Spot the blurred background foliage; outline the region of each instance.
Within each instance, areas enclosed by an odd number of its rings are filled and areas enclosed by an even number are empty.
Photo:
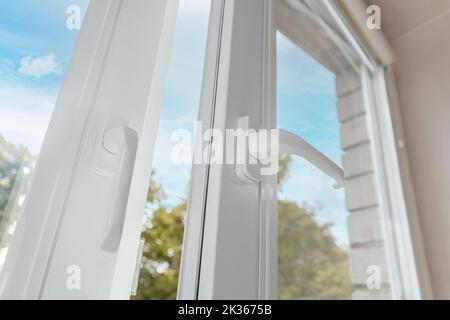
[[[17,218],[21,214],[27,188],[30,181],[32,170],[35,162],[35,158],[25,146],[17,146],[7,141],[0,134],[0,268],[6,253],[6,249],[13,234]]]

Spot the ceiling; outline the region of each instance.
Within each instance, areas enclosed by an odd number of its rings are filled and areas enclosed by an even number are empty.
[[[442,13],[450,10],[450,0],[365,0],[369,4],[379,5],[381,9],[382,28],[389,41],[394,41],[412,29],[421,25],[427,22]]]

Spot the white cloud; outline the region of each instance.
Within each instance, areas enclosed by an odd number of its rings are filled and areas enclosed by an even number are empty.
[[[33,58],[33,57],[29,56],[22,58],[20,64],[19,73],[23,75],[32,76],[38,78],[53,74],[62,74],[62,68],[59,62],[56,61],[56,56],[52,53],[46,54],[48,55]]]

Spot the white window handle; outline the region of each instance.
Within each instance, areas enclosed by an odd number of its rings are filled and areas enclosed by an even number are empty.
[[[93,168],[95,173],[102,177],[105,182],[105,186],[109,186],[111,192],[108,206],[100,208],[109,211],[105,235],[101,246],[104,251],[111,252],[116,252],[120,244],[128,201],[138,142],[138,137],[136,132],[128,126],[127,121],[118,116],[112,115],[109,116],[96,145]]]
[[[270,150],[270,143],[266,143],[263,150],[258,144],[257,148],[253,148],[249,147],[249,156],[263,164],[268,164],[270,158],[279,157],[279,155],[295,155],[305,159],[330,177],[335,181],[334,188],[339,189],[345,187],[345,177],[342,168],[317,149],[296,134],[279,128],[279,149],[277,154],[273,154],[273,150]],[[236,165],[236,174],[244,183],[253,183],[258,182],[261,180],[260,176],[256,175],[250,170],[248,165]],[[239,118],[239,127],[244,130],[248,130],[248,117]]]
[[[279,132],[279,154],[284,155],[296,155],[308,161],[333,179],[334,179],[335,183],[334,187],[337,189],[343,188],[345,183],[344,174],[342,168],[335,163],[330,159],[299,136],[288,131],[280,129]]]
[[[119,157],[119,164],[117,170],[117,174],[115,178],[115,197],[110,200],[113,201],[112,211],[108,223],[108,230],[106,235],[102,244],[102,250],[109,252],[116,252],[120,244],[123,229],[130,190],[132,177],[137,149],[138,141],[137,133],[132,129],[128,127],[118,127],[110,130],[115,138],[117,132],[119,140],[109,140],[108,132],[106,132],[103,141],[103,147],[109,152]]]

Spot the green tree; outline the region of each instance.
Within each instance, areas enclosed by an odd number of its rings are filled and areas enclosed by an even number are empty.
[[[278,200],[278,267],[279,295],[280,299],[351,299],[352,290],[347,252],[338,246],[330,233],[331,224],[322,225],[318,224],[311,210],[300,206],[294,202],[283,200]],[[280,160],[280,169],[278,177],[279,188],[283,188],[283,184],[289,176],[289,168],[292,158],[284,155]]]
[[[351,299],[352,287],[350,279],[347,253],[336,244],[329,231],[330,225],[321,225],[317,223],[312,211],[301,207],[294,202],[278,200],[279,232],[279,295],[281,299]],[[172,299],[176,298],[184,225],[184,217],[186,210],[186,201],[182,201],[179,205],[172,209],[165,208],[161,203],[164,193],[161,187],[152,181],[147,200],[158,208],[150,216],[142,234],[146,242],[144,253],[137,299]],[[291,157],[281,157],[278,179],[280,188],[288,176],[289,166],[291,162]]]
[[[296,203],[285,201],[278,201],[279,227],[278,245],[279,267],[278,277],[279,281],[279,295],[281,299],[350,299],[352,290],[349,274],[348,258],[346,252],[339,247],[329,233],[329,225],[320,225],[315,221],[313,213],[304,208],[299,207]]]

